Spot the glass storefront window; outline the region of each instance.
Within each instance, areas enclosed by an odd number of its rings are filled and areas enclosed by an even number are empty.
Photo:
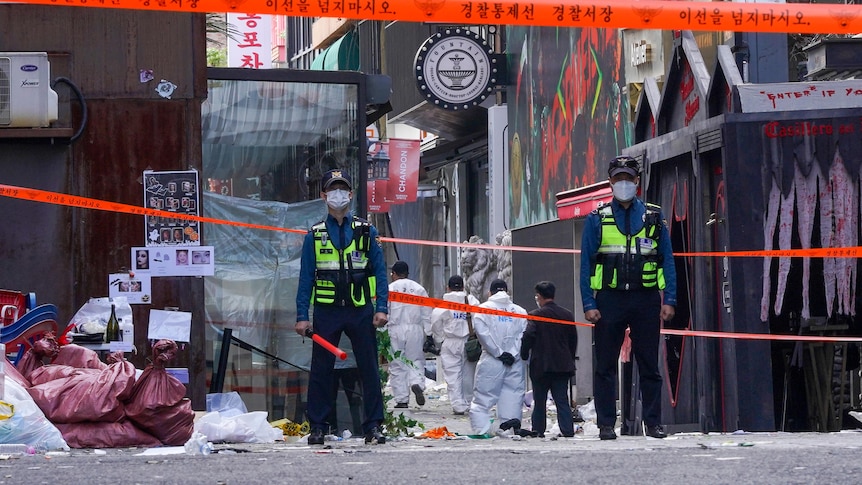
[[[298,231],[292,232],[209,223],[203,230],[204,243],[215,247],[215,276],[205,278],[205,308],[208,372],[211,377],[225,327],[245,346],[232,345],[224,379],[223,392],[238,391],[249,410],[268,411],[270,421],[285,417],[302,423],[312,342],[294,333],[296,289],[304,231],[325,216],[326,208],[319,198],[321,174],[338,167],[360,182],[358,160],[365,160],[364,139],[359,124],[364,122],[364,112],[359,112],[361,85],[354,83],[335,83],[218,79],[210,75],[208,98],[202,107],[202,128],[204,215],[213,218]],[[353,360],[338,363],[343,368],[356,367]],[[349,351],[349,339],[342,338],[341,347]],[[351,414],[345,410],[337,420],[349,419]]]

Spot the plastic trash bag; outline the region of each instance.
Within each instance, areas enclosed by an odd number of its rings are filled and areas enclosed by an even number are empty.
[[[122,420],[118,422],[92,422],[68,424],[56,424],[70,448],[106,448],[129,447],[155,447],[163,445],[160,440],[137,427],[130,420]]]
[[[595,421],[597,418],[597,413],[595,409],[595,402],[591,400],[583,405],[579,406],[577,408],[581,416],[584,420],[591,421]]]
[[[0,443],[22,443],[31,446],[40,451],[61,450],[67,451],[70,449],[58,428],[48,420],[36,404],[25,388],[13,379],[5,377],[5,396],[4,400],[14,405],[14,413],[11,418],[0,421]]]
[[[71,375],[32,386],[28,391],[38,406],[53,423],[104,422],[118,422],[124,417],[123,401],[129,398],[135,381],[135,369],[133,365],[122,358],[122,351],[110,355],[109,359],[115,361],[104,370],[86,369],[78,369]]]
[[[48,333],[42,338],[33,343],[33,344],[21,358],[17,364],[17,368],[21,375],[29,380],[31,372],[35,369],[44,365],[46,359],[54,359],[59,353],[60,348],[58,340],[52,333]]]
[[[225,393],[211,393],[206,395],[206,411],[210,412],[217,411],[223,416],[234,416],[247,413],[248,411],[246,406],[239,394],[235,391]]]
[[[30,387],[31,385],[30,381],[22,375],[18,369],[4,356],[3,357],[5,360],[5,372],[6,376],[12,379],[25,389]]]
[[[267,420],[267,412],[259,411],[228,417],[216,411],[203,415],[194,425],[194,431],[204,435],[213,442],[242,443],[270,443],[283,440],[283,430],[273,427]]]
[[[98,353],[90,349],[74,344],[70,344],[60,347],[58,354],[51,362],[53,364],[66,365],[78,368],[103,369],[108,366],[101,361]]]
[[[92,298],[79,309],[69,322],[74,325],[79,333],[90,334],[95,334],[104,333],[107,327],[107,322],[110,317],[112,304],[115,305],[116,316],[121,324],[126,323],[132,324],[133,322],[131,307],[126,297],[102,297],[98,298]]]
[[[30,375],[31,386],[40,385],[55,380],[67,378],[81,374],[98,374],[99,371],[92,369],[80,369],[66,365],[45,365],[34,370]]]
[[[208,437],[200,433],[194,432],[191,437],[184,445],[185,452],[189,455],[210,455],[213,451],[213,443],[208,441]]]
[[[191,402],[185,398],[186,388],[179,380],[166,372],[165,364],[173,358],[177,350],[177,344],[170,340],[159,340],[153,347],[153,363],[147,366],[135,384],[130,397],[126,403],[125,412],[126,416],[142,429],[148,432],[160,440],[166,445],[183,446],[192,435],[194,422],[194,412],[191,407]]]

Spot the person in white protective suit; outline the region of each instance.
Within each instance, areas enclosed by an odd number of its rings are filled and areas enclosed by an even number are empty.
[[[460,310],[454,310],[443,308],[435,308],[432,313],[432,331],[435,341],[441,341],[439,359],[444,377],[448,390],[448,395],[454,414],[463,415],[469,410],[472,397],[476,363],[467,361],[464,348],[468,333],[467,312]],[[455,275],[448,279],[447,291],[443,296],[444,301],[473,305],[479,305],[479,300],[464,291],[464,281],[461,276]]]
[[[431,324],[430,320],[432,308],[399,302],[390,302],[388,330],[393,354],[400,351],[402,357],[389,363],[389,382],[395,402],[395,408],[408,408],[410,390],[414,393],[416,402],[420,407],[426,403],[424,394],[425,386],[425,357],[423,346],[426,336],[431,336]],[[398,261],[393,264],[391,271],[392,281],[389,285],[389,291],[427,297],[427,291],[419,284],[409,278],[409,265],[403,261]]]
[[[485,434],[491,432],[491,419],[490,410],[496,403],[497,411],[497,420],[500,424],[500,430],[512,429],[516,432],[520,431],[520,426],[525,388],[525,364],[520,358],[521,339],[527,324],[527,318],[487,314],[480,311],[473,316],[474,328],[483,350],[476,369],[473,399],[470,410],[470,420],[474,434]],[[496,278],[490,285],[490,298],[479,307],[486,308],[513,313],[527,315],[525,309],[513,303],[509,295],[506,282]]]

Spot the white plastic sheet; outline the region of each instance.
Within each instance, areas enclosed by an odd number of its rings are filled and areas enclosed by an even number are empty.
[[[262,411],[252,412],[229,417],[216,411],[205,414],[194,425],[195,432],[205,435],[208,440],[216,443],[220,442],[233,443],[269,443],[279,440],[283,440],[283,431],[279,428],[272,427],[267,420],[267,413]]]

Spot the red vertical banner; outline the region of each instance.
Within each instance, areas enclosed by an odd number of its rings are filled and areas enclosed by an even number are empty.
[[[368,213],[385,213],[389,211],[390,204],[385,198],[387,180],[370,180],[367,182],[368,204]]]
[[[389,185],[388,189],[389,197],[396,203],[414,202],[417,198],[419,177],[420,147],[420,140],[389,139],[388,148],[390,161],[389,166]]]

